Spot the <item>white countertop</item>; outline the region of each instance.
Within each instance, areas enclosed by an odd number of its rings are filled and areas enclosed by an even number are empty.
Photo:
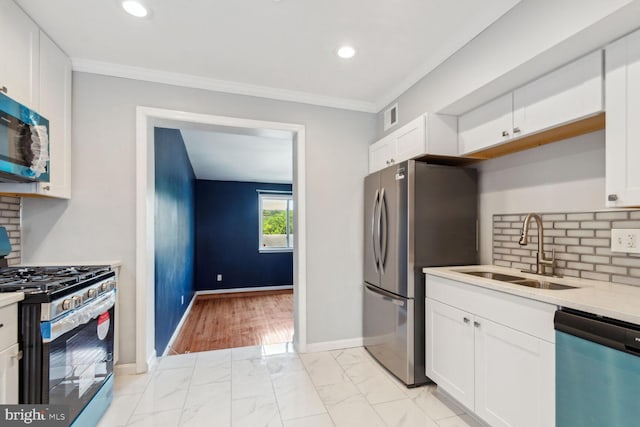
[[[476,266],[439,267],[424,268],[423,272],[427,274],[441,277],[472,285],[507,293],[560,306],[579,310],[636,324],[640,324],[640,287],[584,279],[570,278],[551,278],[528,273],[523,273],[519,270],[491,265],[480,265]],[[549,281],[576,287],[575,289],[556,290],[540,289],[464,274],[465,271],[482,271],[493,272]]]
[[[21,292],[10,292],[6,293],[0,293],[0,308],[8,305],[16,303],[24,299],[24,294]]]

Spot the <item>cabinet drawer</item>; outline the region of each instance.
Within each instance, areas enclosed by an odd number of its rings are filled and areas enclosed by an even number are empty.
[[[464,283],[429,275],[426,275],[425,288],[426,297],[433,299],[492,321],[552,343],[555,342],[553,319],[557,306],[529,299]]]
[[[17,342],[17,304],[12,304],[7,306],[0,308],[0,329],[0,349],[6,348]]]

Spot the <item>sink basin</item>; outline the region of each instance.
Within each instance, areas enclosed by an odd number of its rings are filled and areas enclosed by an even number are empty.
[[[481,277],[494,280],[509,282],[517,280],[523,280],[523,277],[508,275],[500,273],[487,272],[483,271],[471,271],[462,273]]]
[[[462,273],[485,278],[509,283],[524,286],[542,289],[558,290],[572,289],[576,287],[547,281],[548,280],[540,279],[541,280],[527,278],[519,276],[514,276],[505,274],[482,271],[469,271]]]

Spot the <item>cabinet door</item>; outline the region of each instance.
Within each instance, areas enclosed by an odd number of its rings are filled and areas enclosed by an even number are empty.
[[[17,343],[0,352],[0,404],[18,404],[18,394],[19,380],[18,376],[19,372],[19,348]]]
[[[522,136],[534,133],[601,112],[603,108],[603,98],[602,51],[596,51],[546,75],[514,91],[513,99],[514,107],[514,137]]]
[[[0,57],[0,88],[7,87],[7,96],[33,109],[38,110],[39,104],[38,93],[39,69],[38,62],[39,30],[35,23],[12,1],[1,1],[0,6],[0,48],[2,53]]]
[[[606,48],[606,183],[607,205],[613,207],[640,206],[640,169],[635,163],[640,156],[640,30],[628,36],[617,41]]]
[[[513,120],[513,100],[512,93],[509,93],[488,103],[459,117],[458,123],[460,152],[462,155],[472,153],[509,140],[512,136]]]
[[[62,198],[70,198],[70,182],[71,118],[71,62],[64,52],[57,47],[45,34],[41,32],[40,47],[40,84],[41,104],[40,113],[50,121],[50,182],[38,184],[38,193],[47,196]]]
[[[386,137],[376,142],[369,147],[369,174],[382,169],[390,165],[390,161],[395,157],[395,138],[392,133]]]
[[[392,134],[395,136],[396,151],[394,159],[395,163],[396,163],[411,159],[426,152],[425,139],[425,116],[420,116],[406,125],[405,125]]]
[[[473,316],[463,311],[431,299],[426,298],[426,320],[425,355],[426,375],[453,397],[470,409],[474,409],[474,339]]]
[[[553,426],[555,422],[555,353],[553,344],[482,318],[477,317],[475,325],[475,355],[476,359],[475,370],[476,377],[475,390],[475,413],[494,427],[506,426],[517,427],[540,427]]]

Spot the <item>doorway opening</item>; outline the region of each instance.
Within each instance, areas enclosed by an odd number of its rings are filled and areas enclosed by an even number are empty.
[[[284,234],[280,228],[261,235],[261,248],[255,247],[254,251],[271,255],[289,252],[292,258],[293,270],[292,284],[294,345],[298,351],[304,351],[306,344],[306,318],[305,245],[304,142],[304,126],[292,124],[216,116],[144,107],[138,107],[137,114],[137,243],[137,271],[138,283],[136,295],[137,300],[136,327],[136,372],[145,372],[161,349],[156,343],[155,322],[157,303],[155,291],[156,258],[155,247],[156,207],[157,197],[163,197],[155,194],[155,161],[154,134],[156,128],[175,129],[186,129],[195,131],[222,132],[253,136],[286,136],[291,140],[292,156],[292,177],[290,187],[291,198],[290,205],[296,209],[287,209],[284,215],[285,223]],[[232,295],[237,289],[228,287],[217,292],[202,292],[203,300],[230,300],[243,297]],[[208,275],[217,283],[225,281],[224,271]],[[260,233],[264,227],[271,224],[260,222]],[[284,294],[282,289],[266,289]],[[265,194],[274,189],[264,187]],[[254,194],[257,201],[259,194],[256,188]],[[282,248],[282,241],[291,248]],[[253,231],[258,234],[258,223]],[[273,212],[278,209],[266,209]]]

